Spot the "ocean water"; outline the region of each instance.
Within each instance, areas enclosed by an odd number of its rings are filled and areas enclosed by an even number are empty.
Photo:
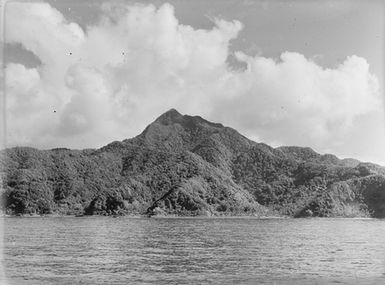
[[[54,217],[22,218],[3,218],[4,237],[2,262],[4,274],[0,284],[219,284],[385,284],[385,220],[367,219],[266,219],[244,218],[172,218],[94,217]]]

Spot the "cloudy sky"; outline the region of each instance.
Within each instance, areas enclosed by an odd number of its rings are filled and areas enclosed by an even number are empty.
[[[110,142],[135,136],[159,115],[172,107],[185,114],[198,115],[234,128],[255,141],[268,143],[273,146],[286,145],[309,146],[321,153],[333,153],[342,158],[349,157],[385,164],[384,85],[384,4],[380,1],[269,1],[201,0],[141,1],[56,1],[25,2],[9,1],[5,7],[5,66],[6,84],[7,146],[24,145],[42,148],[66,147],[73,148],[100,147]]]

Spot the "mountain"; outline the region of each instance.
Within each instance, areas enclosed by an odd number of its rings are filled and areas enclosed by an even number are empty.
[[[320,155],[310,148],[288,146],[275,148],[249,140],[234,129],[210,122],[198,116],[182,115],[172,108],[158,118],[136,137],[122,141],[115,141],[99,149],[73,150],[62,148],[43,150],[25,147],[10,148],[0,151],[3,211],[9,214],[56,214],[95,215],[155,214],[168,215],[252,215],[260,216],[281,215],[296,217],[311,216],[329,217],[334,216],[352,217],[359,216],[385,217],[385,167],[350,159],[340,159],[330,154]]]

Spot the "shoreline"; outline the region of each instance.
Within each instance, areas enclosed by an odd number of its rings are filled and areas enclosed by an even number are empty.
[[[344,219],[367,220],[381,220],[381,218],[369,217],[345,217],[341,216],[321,217],[303,217],[281,216],[266,216],[244,215],[214,215],[210,216],[200,215],[195,216],[171,215],[155,215],[150,217],[147,215],[139,215],[141,214],[133,215],[70,215],[50,214],[44,215],[6,215],[0,215],[0,218],[132,218],[139,219],[137,218],[156,219],[246,219],[267,220],[265,219],[273,220],[296,219]]]

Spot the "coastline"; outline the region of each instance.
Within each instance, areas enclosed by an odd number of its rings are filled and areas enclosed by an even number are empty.
[[[193,216],[181,215],[157,215],[149,216],[144,214],[142,215],[138,214],[118,215],[62,215],[58,214],[34,215],[25,214],[19,215],[0,215],[0,218],[103,218],[131,218],[164,219],[254,219],[258,220],[271,219],[283,220],[288,219],[344,219],[367,220],[381,220],[381,218],[371,217],[362,217],[358,216],[354,217],[350,216],[346,216],[312,217],[305,217],[279,216],[268,216],[246,215],[213,215],[209,216],[205,215],[197,215]]]

